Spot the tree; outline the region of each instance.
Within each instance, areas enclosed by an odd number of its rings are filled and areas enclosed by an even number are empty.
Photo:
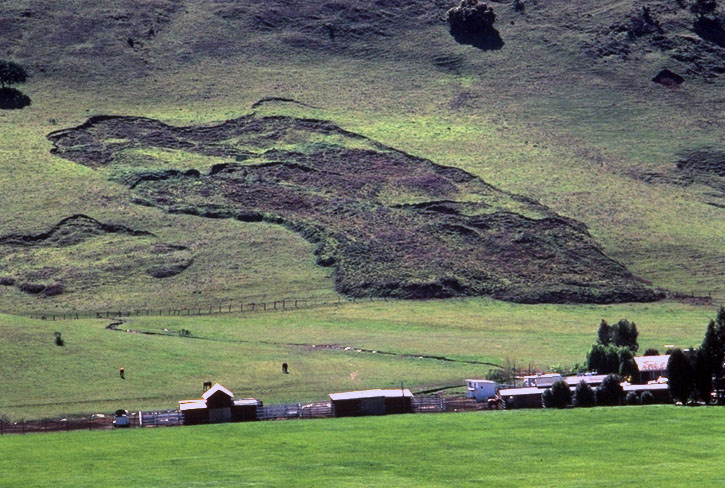
[[[643,356],[655,356],[660,355],[659,351],[657,349],[653,348],[649,348],[644,352]]]
[[[561,379],[552,384],[551,388],[546,390],[542,396],[545,408],[566,408],[571,402],[571,391],[567,383]]]
[[[9,86],[20,83],[24,83],[27,79],[27,74],[24,68],[18,64],[11,61],[0,60],[0,109],[21,109],[31,104],[30,98],[18,90]]]
[[[633,354],[628,348],[624,347],[619,349],[619,375],[625,378],[628,378],[631,383],[636,384],[640,383],[640,373]]]
[[[6,88],[8,86],[23,83],[27,80],[27,73],[23,67],[15,62],[4,60],[0,60],[0,84],[2,88]]]
[[[597,405],[606,406],[619,405],[624,395],[623,389],[620,383],[622,378],[615,374],[610,374],[603,380],[601,384],[596,390],[596,399]]]
[[[696,351],[693,369],[695,390],[698,398],[706,403],[710,402],[713,387],[712,374],[713,376],[712,365],[712,361],[707,352],[702,347]]]
[[[612,326],[612,340],[616,346],[623,347],[628,347],[632,352],[636,352],[638,349],[638,333],[636,325],[634,322],[630,322],[626,319],[623,319]]]
[[[688,401],[694,388],[693,369],[690,360],[687,356],[679,347],[672,351],[667,365],[668,387],[671,396],[677,401],[684,403]]]
[[[447,13],[449,26],[452,33],[458,33],[468,35],[484,32],[491,28],[496,19],[493,9],[484,2],[480,2],[477,0],[461,0],[459,6],[449,9]]]
[[[596,405],[595,391],[591,387],[586,381],[582,380],[577,385],[575,389],[574,396],[574,407],[592,407]]]
[[[598,343],[605,346],[609,345],[611,341],[611,329],[609,325],[606,320],[602,319],[600,325],[598,332]]]

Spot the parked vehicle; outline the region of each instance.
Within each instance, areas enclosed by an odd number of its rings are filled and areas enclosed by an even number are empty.
[[[129,414],[128,410],[123,409],[119,409],[115,411],[115,416],[113,422],[113,428],[124,428],[130,427],[130,423]]]

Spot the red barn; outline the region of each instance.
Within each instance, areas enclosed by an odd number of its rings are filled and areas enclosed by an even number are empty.
[[[369,390],[330,394],[336,417],[349,416],[374,415],[380,415],[412,412],[412,401],[413,396],[409,389],[391,389],[389,390],[377,389],[375,390]]]
[[[233,392],[217,383],[203,394],[201,399],[195,400],[185,400],[179,401],[180,409],[184,418],[184,425],[235,421],[256,420],[257,416],[257,407],[261,406],[262,402],[252,398],[235,400]]]

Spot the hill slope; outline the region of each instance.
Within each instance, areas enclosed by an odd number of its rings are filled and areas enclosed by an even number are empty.
[[[315,264],[315,246],[275,224],[204,218],[133,204],[142,189],[129,189],[125,174],[96,171],[49,154],[48,132],[80,124],[93,114],[111,113],[150,118],[183,127],[246,116],[254,101],[269,100],[256,108],[260,115],[331,120],[335,125],[441,166],[458,168],[508,193],[533,198],[555,214],[584,223],[605,254],[656,286],[681,291],[725,293],[720,271],[725,261],[725,224],[720,177],[696,161],[715,161],[723,146],[722,7],[702,17],[690,11],[692,2],[612,2],[598,7],[567,1],[525,2],[522,12],[511,2],[493,3],[503,46],[491,52],[456,43],[443,20],[449,1],[212,2],[125,0],[111,6],[78,0],[55,6],[33,0],[2,1],[0,55],[26,63],[32,75],[24,89],[34,101],[28,110],[0,113],[0,171],[2,218],[0,235],[37,236],[72,215],[84,214],[100,222],[155,235],[142,237],[119,234],[96,235],[75,246],[14,248],[2,273],[43,285],[63,284],[62,295],[26,294],[14,286],[0,287],[0,308],[10,311],[152,305],[157,302],[206,303],[245,295],[331,292],[338,276]],[[126,153],[126,169],[160,159],[185,170],[229,162],[223,153],[213,156],[165,151]],[[677,89],[650,81],[665,67],[684,77]],[[174,276],[155,278],[148,269],[189,264]],[[149,253],[156,245],[186,247],[166,255]],[[156,192],[162,183],[147,181],[148,191]],[[356,275],[352,280],[358,287],[366,284]],[[281,99],[296,99],[306,105],[285,102]]]
[[[317,244],[318,265],[335,266],[336,288],[342,293],[358,296],[389,296],[416,298],[485,295],[525,302],[550,301],[595,302],[654,300],[656,295],[641,285],[622,266],[606,257],[590,238],[583,225],[561,217],[531,200],[506,194],[466,172],[410,156],[321,120],[248,116],[213,126],[176,128],[150,119],[127,117],[95,117],[78,127],[51,133],[55,154],[93,168],[110,168],[109,177],[124,182],[138,198],[134,202],[166,210],[211,218],[234,218],[245,222],[264,221],[282,224]],[[184,153],[234,160],[238,162],[191,167]],[[182,168],[175,168],[168,160],[184,161]]]

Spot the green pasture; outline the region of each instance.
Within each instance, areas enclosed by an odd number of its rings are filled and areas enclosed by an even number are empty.
[[[358,487],[381,486],[418,487],[422,486],[573,487],[602,487],[721,486],[725,481],[725,446],[721,407],[688,408],[669,406],[640,406],[567,410],[507,411],[454,414],[420,414],[380,417],[248,423],[189,427],[1,436],[3,486],[74,487],[109,486],[123,487],[150,486],[283,486],[298,487],[329,486]]]
[[[131,317],[115,331],[104,329],[113,320],[44,321],[0,314],[0,376],[3,380],[0,413],[16,420],[113,411],[118,408],[137,409],[175,409],[179,400],[199,397],[203,381],[222,382],[239,397],[254,397],[270,403],[325,400],[330,392],[405,385],[415,391],[462,384],[465,378],[485,376],[493,366],[510,362],[534,370],[567,367],[584,361],[602,318],[612,323],[624,317],[638,324],[640,351],[653,347],[663,351],[665,344],[687,347],[700,345],[708,321],[716,315],[715,307],[697,307],[671,302],[600,306],[520,305],[483,299],[412,302],[363,302],[287,311],[181,317]],[[66,343],[62,348],[53,343],[56,330]],[[282,362],[289,363],[290,375],[281,374]],[[126,380],[119,379],[119,367],[125,367]],[[443,361],[422,356],[441,356],[454,361]],[[180,337],[181,329],[189,330],[190,337]],[[155,332],[150,335],[125,331]]]

